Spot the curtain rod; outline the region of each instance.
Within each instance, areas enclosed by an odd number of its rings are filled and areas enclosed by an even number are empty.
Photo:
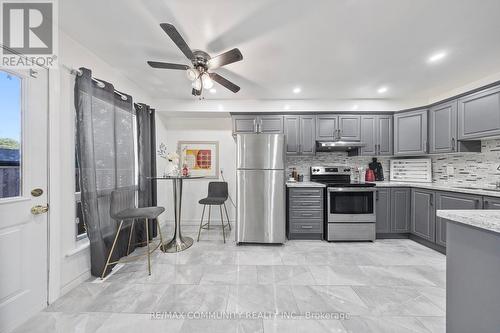
[[[75,69],[64,66],[65,67],[69,70],[71,74],[78,76],[84,75],[83,74],[83,72],[79,69]],[[121,92],[115,89],[114,88],[114,93],[120,96],[120,98],[124,101],[128,100],[128,96]],[[104,88],[105,86],[105,84],[101,81],[93,77],[92,76],[92,81],[94,81],[99,88]]]

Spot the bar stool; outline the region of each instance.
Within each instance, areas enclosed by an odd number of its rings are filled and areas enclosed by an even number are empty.
[[[210,222],[211,206],[219,205],[221,219],[222,231],[224,243],[225,243],[225,228],[228,227],[231,231],[231,226],[225,203],[228,198],[228,186],[227,182],[210,182],[208,188],[208,194],[206,198],[199,200],[199,203],[204,205],[199,229],[197,241],[199,242],[200,234],[202,229],[209,230],[210,226]],[[203,220],[205,211],[207,205],[209,206],[208,221],[207,223],[203,224]],[[227,224],[224,224],[222,206],[224,207],[225,215],[226,213]]]
[[[146,254],[148,258],[148,272],[151,276],[151,260],[150,255],[159,247],[163,244],[163,242],[159,220],[157,223],[157,228],[160,239],[160,241],[157,246],[150,251],[149,231],[149,219],[155,219],[166,210],[162,207],[153,207],[135,208],[135,190],[123,189],[113,191],[112,190],[110,204],[110,212],[111,218],[117,221],[120,221],[107,261],[102,273],[101,278],[102,280],[104,277],[108,266],[121,262],[137,259]],[[137,219],[145,219],[146,241],[141,243],[147,243],[147,253],[128,258],[122,259],[112,262],[111,260],[119,235],[125,220],[132,220],[127,248],[127,257],[129,253],[135,221]],[[136,243],[133,245],[142,244],[140,243]]]

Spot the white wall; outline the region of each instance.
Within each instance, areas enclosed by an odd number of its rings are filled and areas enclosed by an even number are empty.
[[[123,75],[121,71],[117,70],[61,31],[59,31],[59,69],[50,69],[50,157],[51,161],[50,172],[50,205],[51,209],[50,220],[50,276],[49,301],[52,301],[86,279],[90,277],[90,260],[88,244],[88,240],[76,242],[75,235],[75,208],[74,195],[75,189],[74,180],[75,153],[74,128],[74,86],[75,76],[69,72],[69,68],[87,67],[92,70],[93,76],[100,78],[113,84],[116,89],[131,94],[136,102],[142,102],[150,104],[152,100],[145,91]]]
[[[219,165],[223,172],[224,178],[228,183],[230,196],[235,200],[236,183],[235,179],[236,173],[236,145],[232,135],[231,118],[169,118],[162,116],[158,111],[157,116],[157,147],[162,142],[166,144],[168,151],[177,151],[177,141],[187,140],[192,141],[219,141]],[[203,206],[197,202],[207,195],[208,183],[215,179],[184,180],[182,203],[182,220],[184,224],[199,225]],[[158,186],[158,205],[166,207],[166,211],[161,217],[162,223],[174,223],[172,186],[171,181],[159,181]],[[158,175],[161,176],[164,172],[166,163],[164,159],[157,157]],[[231,221],[235,221],[235,212],[230,200],[226,204]],[[212,210],[212,215],[216,222],[220,220],[220,212]]]

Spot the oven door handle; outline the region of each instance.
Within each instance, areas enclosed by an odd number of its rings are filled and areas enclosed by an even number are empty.
[[[326,189],[329,192],[375,192],[376,190],[376,188],[375,187],[365,188],[347,187],[339,188],[334,187],[330,188],[330,187]]]

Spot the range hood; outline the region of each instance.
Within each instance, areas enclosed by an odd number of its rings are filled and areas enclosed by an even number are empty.
[[[339,151],[350,152],[366,146],[366,144],[359,142],[347,141],[338,140],[334,141],[316,141],[316,152],[328,152]]]

